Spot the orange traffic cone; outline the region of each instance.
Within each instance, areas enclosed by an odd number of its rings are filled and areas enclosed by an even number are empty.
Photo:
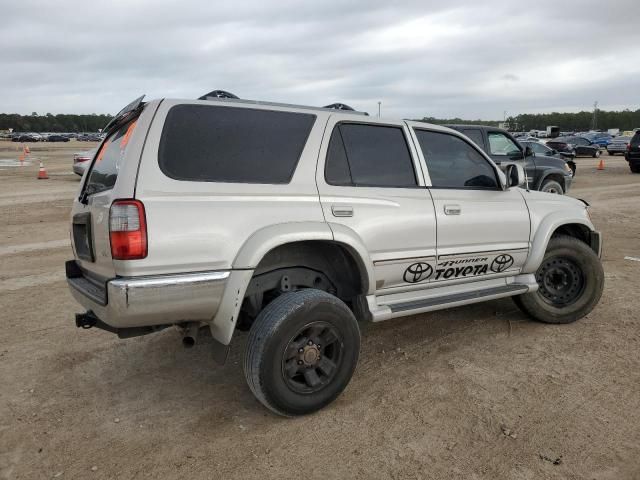
[[[42,161],[41,160],[38,174],[37,179],[47,179],[49,178],[45,169]]]
[[[601,158],[597,168],[597,170],[604,170],[605,168],[604,159]]]
[[[20,154],[19,159],[21,166],[25,165],[24,164],[25,156],[24,152]]]

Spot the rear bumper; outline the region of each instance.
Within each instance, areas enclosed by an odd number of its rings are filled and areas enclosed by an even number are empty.
[[[73,164],[73,172],[80,176],[82,176],[84,173],[87,167],[86,162],[79,162]]]
[[[80,304],[109,326],[116,328],[129,328],[145,326],[164,325],[189,321],[197,321],[210,322],[216,313],[221,302],[230,271],[217,271],[141,277],[118,277],[103,283],[99,283],[85,276],[75,261],[71,260],[66,263],[67,281],[72,295]]]

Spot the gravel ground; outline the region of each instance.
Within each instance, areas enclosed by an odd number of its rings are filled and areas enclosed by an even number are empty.
[[[191,478],[258,479],[273,478],[576,479],[640,479],[640,294],[640,263],[624,256],[640,258],[640,175],[631,175],[623,158],[604,155],[606,170],[597,172],[595,159],[579,159],[573,195],[591,202],[594,221],[604,234],[605,291],[598,307],[587,317],[571,325],[552,326],[529,321],[508,299],[416,316],[376,325],[364,324],[361,360],[351,384],[336,402],[315,415],[288,420],[271,415],[254,399],[244,382],[240,364],[247,334],[235,337],[229,362],[222,368],[213,362],[207,341],[185,351],[175,330],[125,341],[98,330],[82,331],[75,328],[72,315],[80,310],[67,291],[62,265],[71,255],[68,239],[69,206],[78,185],[78,177],[70,173],[71,153],[93,146],[83,143],[31,145],[31,165],[14,168],[8,160],[19,158],[14,144],[0,141],[0,378],[0,479],[59,478]],[[50,180],[36,180],[38,160],[44,160]]]

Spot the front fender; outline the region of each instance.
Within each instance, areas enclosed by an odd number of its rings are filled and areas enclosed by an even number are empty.
[[[541,263],[552,235],[561,225],[576,224],[583,225],[592,231],[595,230],[594,226],[588,218],[584,209],[584,216],[573,215],[569,215],[564,211],[556,211],[545,216],[539,223],[533,235],[530,253],[528,258],[522,270],[522,273],[535,273]]]

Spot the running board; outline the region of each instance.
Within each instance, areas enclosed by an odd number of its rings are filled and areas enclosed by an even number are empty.
[[[464,292],[437,297],[387,305],[377,305],[377,308],[371,310],[373,322],[381,321],[397,317],[410,315],[485,301],[495,299],[517,295],[529,292],[533,290],[530,285],[519,283],[510,283],[510,284],[473,291]]]

